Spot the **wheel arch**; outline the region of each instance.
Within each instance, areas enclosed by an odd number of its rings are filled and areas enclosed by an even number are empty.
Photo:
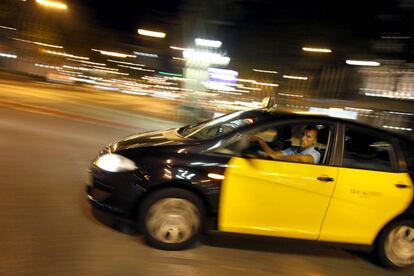
[[[211,211],[212,207],[208,200],[206,195],[201,191],[201,189],[187,181],[183,180],[175,179],[165,181],[157,185],[152,187],[145,192],[139,199],[136,203],[134,210],[136,222],[140,227],[139,223],[142,219],[139,217],[141,205],[147,197],[156,192],[163,189],[173,188],[177,188],[181,189],[186,190],[194,194],[201,199],[204,209],[206,217],[206,223],[205,227],[210,228],[213,222],[215,217],[213,212]]]
[[[372,245],[375,247],[377,246],[378,241],[382,234],[387,228],[390,225],[399,221],[409,220],[414,221],[414,211],[413,209],[409,209],[395,217],[384,225],[383,226],[378,232],[374,240]]]

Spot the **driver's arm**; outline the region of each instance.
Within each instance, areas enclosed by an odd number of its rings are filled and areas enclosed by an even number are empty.
[[[275,160],[286,161],[291,161],[295,162],[308,163],[313,164],[314,162],[314,157],[311,155],[302,155],[294,154],[296,155],[292,155],[286,156],[282,155],[274,157]]]
[[[268,145],[262,138],[256,136],[252,136],[251,140],[259,142],[260,145],[268,156],[275,160],[286,161],[298,162],[303,163],[307,163],[314,164],[314,157],[311,155],[301,155],[297,154],[289,155],[285,155],[279,150],[275,151],[271,149]]]

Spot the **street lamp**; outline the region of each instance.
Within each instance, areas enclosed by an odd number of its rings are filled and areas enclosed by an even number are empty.
[[[308,80],[308,77],[301,76],[287,75],[283,75],[283,78],[291,79],[302,80]]]
[[[360,66],[378,66],[382,65],[380,63],[375,61],[353,60],[346,60],[346,64]]]
[[[109,51],[94,49],[90,49],[93,51],[99,52],[103,55],[116,57],[123,58],[131,57],[135,58],[137,56],[133,55],[132,55],[121,53]]]
[[[161,32],[153,31],[142,29],[138,29],[138,34],[145,36],[153,37],[158,38],[165,38],[166,34],[167,33]]]
[[[325,53],[332,53],[332,50],[327,48],[322,48],[306,47],[302,47],[302,50],[308,52]]]
[[[269,70],[256,69],[252,69],[253,71],[263,73],[273,74],[277,74],[279,72],[275,71]]]
[[[41,5],[46,7],[51,8],[62,10],[67,10],[67,5],[65,3],[52,1],[48,0],[36,0],[36,4],[37,3]]]

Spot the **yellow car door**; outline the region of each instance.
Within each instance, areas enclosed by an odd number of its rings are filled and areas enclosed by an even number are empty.
[[[392,138],[373,132],[368,132],[361,128],[353,128],[345,129],[345,136],[342,167],[338,171],[338,178],[336,187],[318,240],[371,245],[381,229],[394,218],[406,210],[413,198],[413,184],[407,172],[399,172]]]
[[[313,240],[317,239],[325,215],[336,184],[338,168],[329,166],[268,160],[235,157],[230,160],[229,165],[225,172],[220,200],[219,221],[219,230],[229,232],[307,239]]]

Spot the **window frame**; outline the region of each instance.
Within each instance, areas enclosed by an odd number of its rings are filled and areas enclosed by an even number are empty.
[[[402,144],[411,144],[413,143],[409,141],[405,141],[394,137],[393,139],[395,144],[395,152],[397,157],[398,167],[399,172],[406,172],[410,173],[409,166],[407,162],[407,157],[406,159],[407,153],[403,151],[403,147]]]
[[[352,169],[373,171],[386,172],[400,172],[401,170],[399,164],[400,164],[400,160],[398,152],[399,148],[395,138],[391,135],[383,132],[382,131],[369,128],[365,128],[361,126],[345,123],[343,123],[340,129],[340,146],[336,151],[336,155],[337,155],[335,159],[339,167]],[[344,160],[345,144],[346,130],[350,129],[353,131],[359,132],[362,134],[378,137],[379,139],[387,141],[391,144],[392,148],[389,154],[390,156],[390,160],[391,166],[390,170],[384,170],[364,168],[360,168],[344,166],[343,162]]]
[[[308,118],[304,119],[300,118],[295,118],[291,119],[284,119],[276,121],[269,121],[261,123],[263,124],[253,126],[244,129],[235,133],[229,137],[226,137],[222,140],[227,140],[232,139],[233,136],[238,135],[244,135],[248,134],[252,132],[258,132],[263,131],[270,128],[275,128],[284,126],[297,124],[308,125],[317,125],[321,124],[331,128],[332,133],[328,138],[327,149],[325,153],[327,155],[325,164],[320,163],[316,164],[310,164],[308,165],[329,166],[336,166],[334,161],[335,153],[336,149],[339,138],[338,137],[338,131],[339,123],[334,121],[326,120],[319,118]],[[230,156],[237,156],[237,155],[221,153],[212,151],[211,150],[210,154],[216,154]],[[304,164],[299,162],[288,161],[268,160],[268,161],[285,162],[289,162],[293,163]],[[257,158],[251,158],[253,159],[266,160],[268,159]],[[321,156],[321,160],[324,158]]]

